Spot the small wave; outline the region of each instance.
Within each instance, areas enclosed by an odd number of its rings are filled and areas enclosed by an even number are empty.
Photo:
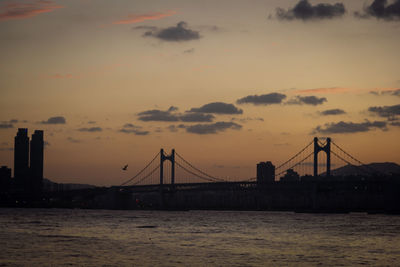
[[[135,227],[137,228],[156,228],[159,226],[151,225],[142,225],[140,226]]]
[[[28,221],[27,224],[40,224],[43,222],[41,221]]]

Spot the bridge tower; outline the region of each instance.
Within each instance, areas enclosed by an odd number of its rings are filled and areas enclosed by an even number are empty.
[[[320,146],[317,137],[315,137],[314,140],[314,175],[315,177],[318,176],[318,154],[320,151],[324,151],[326,154],[327,155],[326,160],[326,175],[329,176],[330,176],[330,169],[331,165],[330,158],[330,154],[331,150],[330,149],[331,139],[329,138],[326,139],[326,142],[324,146]]]
[[[164,150],[162,148],[160,151],[160,185],[163,185],[163,180],[164,176],[163,169],[163,165],[165,160],[169,160],[171,163],[171,185],[174,185],[175,175],[175,149],[172,149],[171,154],[169,155],[164,154]]]

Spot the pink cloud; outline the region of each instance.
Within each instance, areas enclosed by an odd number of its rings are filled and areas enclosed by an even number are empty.
[[[111,24],[130,24],[142,22],[146,20],[157,20],[162,19],[162,18],[171,16],[177,13],[176,11],[168,11],[164,13],[158,12],[151,13],[145,14],[138,15],[140,14],[134,14],[128,15],[128,18],[126,19],[115,21]]]
[[[0,21],[4,21],[14,19],[21,19],[30,18],[38,15],[42,13],[46,13],[54,11],[55,9],[64,8],[60,5],[56,5],[53,1],[42,0],[29,3],[9,3],[1,7],[0,8]]]

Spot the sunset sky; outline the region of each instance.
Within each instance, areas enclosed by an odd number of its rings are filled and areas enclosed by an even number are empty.
[[[267,160],[279,165],[311,141],[314,136],[330,137],[362,162],[400,162],[400,1],[352,0],[339,2],[332,0],[260,0],[144,1],[124,0],[61,0],[13,1],[1,0],[0,6],[0,165],[13,166],[14,137],[18,128],[28,128],[30,137],[36,128],[45,131],[45,177],[57,182],[86,183],[101,185],[118,185],[138,171],[163,147],[168,153],[173,148],[195,165],[218,177],[255,177],[255,163]],[[120,171],[125,164],[129,164],[129,172]]]

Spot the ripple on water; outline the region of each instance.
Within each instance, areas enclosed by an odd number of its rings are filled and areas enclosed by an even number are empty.
[[[186,265],[203,266],[207,265],[232,266],[297,265],[332,265],[339,266],[362,265],[397,265],[400,254],[400,217],[360,214],[326,215],[262,212],[238,212],[198,211],[182,212],[81,210],[46,210],[0,209],[0,240],[0,266],[5,264],[9,266],[18,265],[26,266],[35,265],[111,265],[151,265],[165,266]]]

